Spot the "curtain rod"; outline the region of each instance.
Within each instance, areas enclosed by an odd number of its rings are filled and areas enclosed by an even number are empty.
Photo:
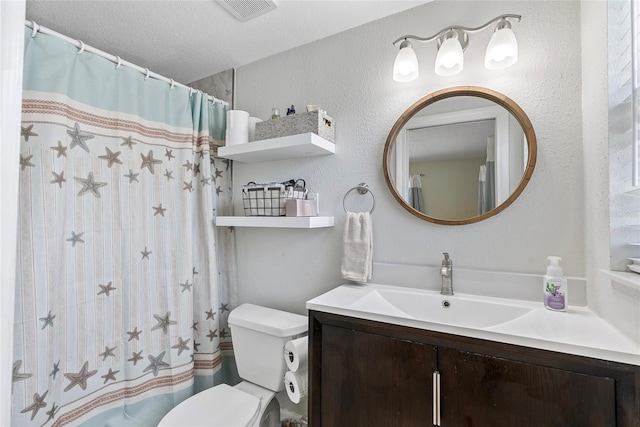
[[[31,21],[26,20],[25,25],[33,30],[31,37],[34,37],[39,32],[60,38],[78,48],[80,52],[90,52],[102,57],[116,64],[116,68],[122,65],[133,69],[145,75],[145,78],[151,77],[158,80],[163,81],[173,86],[188,88],[192,91],[200,91],[153,72],[150,72],[148,68],[144,68],[121,59],[119,56],[112,55],[84,43],[80,40],[76,40],[43,26]],[[209,101],[222,104],[228,106],[228,102],[218,99],[213,96],[202,92],[207,96]]]

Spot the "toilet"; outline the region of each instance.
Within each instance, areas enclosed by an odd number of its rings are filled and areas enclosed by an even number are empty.
[[[158,427],[214,426],[235,427],[280,427],[280,406],[276,398],[276,393],[284,389],[284,376],[286,368],[283,352],[285,344],[290,340],[306,335],[308,324],[308,317],[250,304],[243,304],[230,312],[228,320],[233,339],[234,355],[239,375],[243,381],[234,387],[223,384],[205,390],[183,401],[169,412],[159,423]]]

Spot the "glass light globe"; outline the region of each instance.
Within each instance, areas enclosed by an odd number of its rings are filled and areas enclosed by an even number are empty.
[[[513,32],[510,28],[505,27],[494,32],[487,47],[485,58],[485,67],[489,69],[499,69],[508,67],[516,63],[518,58],[518,46],[516,38]]]
[[[410,44],[408,46],[402,47],[399,51],[396,57],[393,68],[393,77],[396,82],[408,82],[414,80],[418,77],[418,61],[415,53]]]
[[[457,38],[449,38],[443,42],[438,51],[435,64],[435,74],[442,76],[450,76],[459,73],[463,68],[463,54],[462,47]]]

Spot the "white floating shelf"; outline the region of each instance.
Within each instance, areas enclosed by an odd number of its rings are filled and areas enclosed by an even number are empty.
[[[222,147],[218,148],[218,156],[221,157],[244,163],[251,163],[305,157],[334,154],[335,152],[335,144],[313,133],[306,133],[301,134],[262,140],[241,144]]]
[[[253,227],[276,228],[313,228],[334,227],[334,217],[314,216],[316,217],[272,217],[250,216],[220,216],[216,218],[216,226],[237,227]]]

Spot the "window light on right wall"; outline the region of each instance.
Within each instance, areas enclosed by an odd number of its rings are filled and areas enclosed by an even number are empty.
[[[609,103],[609,194],[610,210],[609,214],[610,230],[610,269],[615,272],[627,272],[631,280],[640,284],[640,275],[632,274],[628,265],[633,265],[631,258],[640,259],[640,0],[608,2],[608,38],[609,42],[608,57]]]

